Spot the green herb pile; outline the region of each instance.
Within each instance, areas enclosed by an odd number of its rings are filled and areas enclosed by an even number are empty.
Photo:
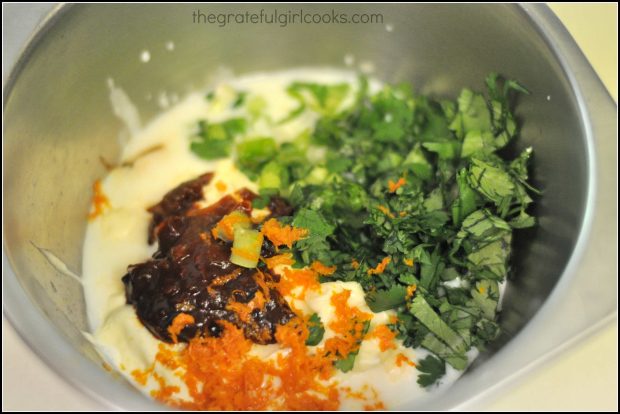
[[[238,166],[261,186],[261,193],[254,206],[262,208],[275,193],[284,196],[296,209],[288,223],[309,230],[309,236],[295,244],[292,249],[299,267],[316,261],[337,267],[336,272],[321,281],[343,280],[359,282],[365,290],[367,303],[374,313],[391,309],[397,311],[398,321],[391,327],[406,346],[424,348],[433,353],[418,364],[420,385],[427,386],[436,383],[446,371],[446,363],[461,371],[468,365],[467,352],[474,347],[479,349],[498,336],[500,329],[495,321],[499,297],[499,284],[507,277],[513,230],[533,226],[536,220],[526,212],[536,191],[528,182],[528,161],[533,151],[529,147],[511,161],[497,154],[517,136],[518,128],[510,107],[510,97],[515,92],[528,93],[516,81],[500,79],[492,73],[486,80],[487,96],[464,88],[455,101],[445,100],[437,101],[414,93],[409,85],[386,86],[377,93],[371,93],[364,78],[354,93],[347,84],[329,85],[293,83],[287,91],[300,105],[279,123],[288,122],[308,110],[321,115],[314,130],[280,146],[272,138],[264,137],[235,142],[235,136],[244,132],[245,120],[235,118],[220,124],[201,122],[198,140],[192,144],[192,150],[204,158],[211,159],[231,155],[234,147]],[[307,154],[317,148],[324,148],[322,157],[311,159]],[[356,94],[354,103],[342,109],[345,97]]]

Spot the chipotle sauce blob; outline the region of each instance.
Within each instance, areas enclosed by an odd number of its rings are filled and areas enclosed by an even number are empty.
[[[214,174],[208,173],[181,184],[166,194],[160,202],[149,209],[153,216],[149,229],[149,243],[158,242],[158,249],[147,262],[129,266],[127,274],[123,278],[127,303],[133,305],[141,322],[158,339],[170,343],[176,340],[186,342],[197,336],[219,336],[222,330],[221,321],[227,321],[242,329],[247,338],[258,344],[274,343],[276,326],[285,324],[296,316],[280,293],[273,287],[280,277],[266,269],[240,267],[230,262],[232,243],[213,237],[211,230],[226,215],[237,209],[251,215],[252,201],[257,195],[245,188],[232,195],[225,196],[213,205],[200,209],[196,207],[196,202],[203,198],[202,188],[212,180]],[[194,323],[185,326],[174,339],[168,330],[176,316],[181,313],[192,315]],[[283,199],[274,197],[269,205],[272,217],[292,214],[292,207]],[[269,257],[276,253],[273,245],[265,238],[260,256]],[[250,313],[239,310],[249,305],[259,294],[262,298],[253,302]]]

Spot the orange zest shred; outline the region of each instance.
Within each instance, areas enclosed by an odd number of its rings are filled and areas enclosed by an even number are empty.
[[[314,261],[310,266],[312,270],[321,275],[330,275],[334,273],[338,267],[334,266],[327,266],[322,263],[319,261]]]
[[[248,304],[235,301],[233,301],[226,306],[226,309],[234,312],[238,317],[241,321],[246,323],[250,320],[250,316],[252,309]]]
[[[388,209],[388,207],[381,205],[380,204],[377,208],[383,213],[387,216],[391,218],[395,218],[394,214]]]
[[[179,392],[172,387],[166,387],[162,381],[159,390],[151,393],[158,400],[183,409],[200,410],[266,410],[270,409],[291,410],[336,410],[340,403],[340,394],[336,383],[325,384],[319,379],[330,379],[334,372],[331,359],[309,354],[305,344],[308,334],[307,328],[296,319],[287,324],[276,329],[276,339],[283,347],[291,349],[289,353],[281,353],[273,360],[265,360],[250,354],[253,343],[245,338],[242,330],[227,322],[222,321],[223,331],[219,338],[209,337],[195,337],[189,344],[185,351],[178,356],[178,362],[185,370],[182,376],[192,401],[183,400],[173,395]]]
[[[216,277],[211,281],[210,286],[219,286],[223,285],[236,278],[241,274],[242,270],[238,268],[234,269],[231,273],[220,275]]]
[[[375,338],[379,339],[379,348],[382,353],[390,349],[396,349],[396,345],[394,341],[396,333],[391,330],[387,325],[379,325],[372,330],[367,336],[368,339]]]
[[[154,372],[155,364],[153,363],[150,367],[145,370],[139,370],[137,369],[132,371],[131,374],[135,381],[139,384],[143,386],[145,386],[147,383],[149,376]]]
[[[373,388],[367,385],[369,384],[364,384],[359,391],[354,391],[349,387],[341,387],[341,391],[343,391],[347,397],[356,399],[369,403],[364,405],[363,409],[367,411],[376,410],[384,410],[385,406],[383,402],[379,400],[377,391]]]
[[[339,408],[341,395],[361,400],[367,409],[385,409],[375,389],[366,385],[359,391],[352,391],[350,387],[339,387],[338,382],[330,381],[335,374],[334,361],[357,349],[363,336],[363,324],[372,316],[348,304],[351,290],[332,294],[331,301],[336,310],[336,318],[329,324],[336,334],[328,345],[311,353],[305,343],[308,337],[308,328],[301,318],[295,318],[285,325],[278,326],[275,333],[276,341],[290,352],[278,353],[275,358],[265,360],[250,353],[254,343],[244,337],[243,330],[226,321],[219,321],[222,331],[220,337],[195,337],[181,352],[174,352],[171,347],[160,344],[156,362],[175,371],[186,386],[191,400],[179,398],[179,387],[166,385],[164,379],[154,371],[155,364],[143,371],[131,372],[138,383],[145,385],[150,375],[159,389],[151,390],[151,396],[164,403],[187,410],[334,410]]]
[[[363,390],[355,391],[352,390],[352,388],[347,386],[348,387],[343,387],[342,390],[346,393],[347,397],[353,398],[361,400],[365,400],[366,398],[365,394],[364,394]]]
[[[417,285],[413,284],[411,285],[409,285],[406,290],[406,298],[409,299],[413,296],[417,288]]]
[[[391,261],[391,256],[386,256],[375,268],[367,270],[367,274],[371,275],[376,274],[380,274],[384,272],[387,266]]]
[[[223,182],[220,180],[218,180],[215,184],[215,186],[218,191],[223,193],[224,192],[227,190],[227,185]]]
[[[180,313],[175,316],[172,322],[168,327],[167,330],[170,335],[174,344],[178,342],[178,336],[184,328],[188,325],[194,324],[195,320],[193,316],[185,313]]]
[[[394,182],[391,180],[388,181],[389,192],[393,193],[396,192],[397,189],[406,184],[406,180],[402,177],[401,177],[395,182]]]
[[[92,202],[93,210],[88,214],[88,219],[92,221],[103,213],[105,207],[110,207],[110,203],[108,198],[103,191],[102,186],[100,180],[96,180],[93,185],[93,195]]]
[[[301,228],[297,228],[290,225],[286,225],[282,226],[280,222],[273,218],[271,218],[264,223],[262,229],[262,233],[277,247],[284,245],[290,248],[292,247],[293,243],[307,236],[308,230]]]
[[[180,366],[175,353],[171,347],[167,346],[162,343],[160,343],[158,347],[158,352],[156,355],[156,362],[160,363],[161,365],[175,371]]]
[[[250,224],[252,220],[248,216],[242,213],[234,212],[223,217],[211,230],[212,236],[215,238],[219,238],[223,235],[227,240],[233,240],[234,232],[234,225],[239,224],[245,223]]]
[[[181,389],[177,386],[166,385],[164,378],[157,373],[158,372],[153,372],[153,377],[159,385],[159,389],[151,391],[151,396],[160,401],[165,400],[169,398],[174,394],[178,393]]]
[[[414,260],[409,258],[405,258],[404,260],[403,258],[403,263],[408,266],[411,267],[413,266],[414,262]]]
[[[284,296],[293,295],[293,290],[301,286],[300,292],[295,294],[295,298],[302,300],[305,298],[305,294],[307,290],[319,290],[320,285],[317,272],[309,268],[298,269],[284,268],[282,276],[277,286],[279,292]]]
[[[386,408],[385,404],[381,401],[378,401],[371,404],[368,404],[364,405],[364,410],[366,411],[385,410]]]
[[[385,405],[379,398],[377,391],[373,388],[366,385],[361,389],[365,392],[366,392],[370,391],[371,397],[370,395],[370,399],[374,400],[374,402],[370,404],[366,404],[363,409],[367,411],[378,410],[385,410]]]
[[[400,367],[404,364],[406,364],[412,367],[415,367],[416,365],[415,363],[408,358],[402,353],[399,353],[396,357],[396,358],[395,362],[398,367]]]
[[[240,320],[246,323],[250,321],[251,313],[256,309],[262,309],[265,304],[265,298],[260,290],[255,292],[255,294],[251,301],[245,303],[234,301],[230,302],[226,307],[227,309],[232,311],[236,313]]]
[[[346,358],[350,353],[358,350],[364,335],[364,327],[366,322],[372,320],[372,315],[364,312],[356,307],[349,306],[348,301],[351,295],[351,290],[343,289],[341,292],[333,293],[330,299],[330,302],[334,308],[335,317],[328,325],[334,332],[336,336],[330,338],[325,341],[324,351],[328,355],[336,356],[339,358]]]
[[[291,265],[295,263],[291,253],[286,253],[274,256],[268,258],[264,258],[262,259],[266,265],[268,269],[272,270],[281,265]]]
[[[259,269],[257,269],[257,273],[255,279],[256,282],[260,288],[263,293],[265,300],[269,301],[270,299],[270,284],[267,283],[266,277],[264,273]]]
[[[323,347],[308,348],[305,344],[308,337],[307,320],[301,317],[294,318],[285,325],[277,326],[275,336],[278,345],[290,351],[278,353],[274,358],[266,359],[251,353],[253,343],[246,338],[242,329],[226,321],[218,321],[223,333],[218,337],[195,336],[185,348],[175,348],[161,344],[152,366],[143,371],[135,370],[131,373],[137,383],[154,385],[151,395],[158,400],[175,407],[190,410],[337,410],[343,396],[359,399],[367,410],[386,409],[376,390],[365,385],[361,390],[354,391],[332,380],[336,372],[334,362],[358,351],[364,336],[377,337],[382,351],[395,348],[395,334],[385,324],[377,327],[367,336],[364,330],[373,315],[348,304],[352,291],[344,289],[331,295],[330,302],[334,309],[334,317],[328,325],[335,335],[325,340]],[[229,302],[225,308],[235,311],[241,320],[249,318],[253,310],[264,307],[271,288],[277,288],[282,295],[291,295],[294,289],[296,297],[303,298],[307,289],[320,289],[318,276],[336,270],[316,261],[309,268],[295,269],[285,267],[278,282],[266,277],[258,270],[257,282],[261,288],[249,303]],[[155,371],[156,363],[173,371],[185,385],[190,399],[182,397],[179,387],[167,385],[163,377]],[[168,329],[175,338],[187,324],[194,322],[192,315],[178,314]],[[293,264],[292,255],[288,253],[262,259],[270,269],[279,265]],[[391,259],[387,257],[373,270],[379,273],[383,271]],[[413,364],[401,354],[396,360]],[[222,276],[222,283],[235,275]],[[299,311],[290,306],[299,315]]]

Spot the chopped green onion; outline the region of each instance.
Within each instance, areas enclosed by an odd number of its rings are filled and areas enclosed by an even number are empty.
[[[236,226],[234,232],[234,237],[230,260],[233,263],[246,268],[253,268],[257,266],[263,241],[263,234],[256,230],[244,228],[240,226]]]
[[[250,217],[242,211],[235,210],[222,218],[217,224],[215,228],[215,232],[217,237],[223,240],[228,241],[232,241],[234,237],[234,232],[236,228],[250,229],[252,225]]]

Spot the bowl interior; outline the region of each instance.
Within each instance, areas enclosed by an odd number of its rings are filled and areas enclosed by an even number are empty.
[[[175,5],[94,5],[65,6],[35,39],[15,69],[5,91],[4,174],[4,249],[18,280],[32,302],[15,311],[30,312],[33,306],[39,309],[79,352],[101,365],[98,357],[81,332],[87,330],[84,301],[79,282],[50,262],[49,251],[75,273],[80,274],[82,246],[93,181],[106,173],[99,157],[111,160],[118,156],[123,125],[111,110],[107,78],[128,93],[144,124],[161,110],[156,100],[161,93],[182,95],[190,90],[207,85],[223,67],[237,74],[304,66],[344,67],[344,55],[352,55],[357,62],[372,62],[377,78],[388,82],[409,81],[422,93],[454,97],[463,86],[483,90],[483,79],[491,70],[521,81],[532,93],[520,98],[516,111],[522,127],[521,138],[512,146],[513,153],[530,145],[536,150],[532,172],[536,185],[545,192],[534,208],[540,224],[532,230],[517,232],[512,274],[500,317],[503,334],[476,363],[474,370],[522,329],[546,300],[570,258],[584,215],[588,179],[586,137],[574,93],[558,60],[525,13],[518,6],[494,5]],[[193,22],[193,13],[262,13],[280,12],[379,14],[381,23],[357,24],[213,24]],[[148,50],[152,58],[147,64],[140,60],[141,51]],[[165,48],[170,40],[175,44],[172,52]],[[100,369],[93,364],[82,369]]]

